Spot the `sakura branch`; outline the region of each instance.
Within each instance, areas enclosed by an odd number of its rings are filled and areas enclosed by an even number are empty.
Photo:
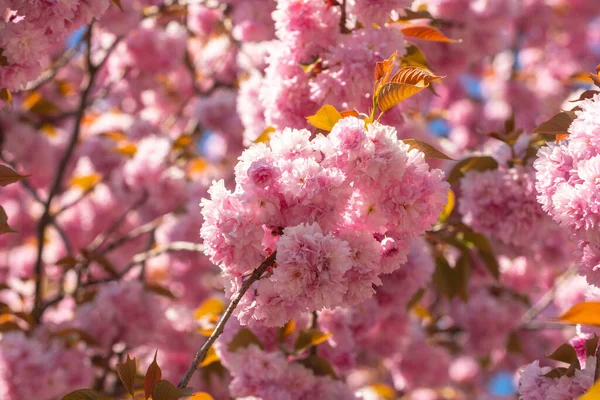
[[[239,290],[235,293],[225,311],[219,320],[213,332],[207,340],[197,352],[190,366],[182,379],[177,386],[181,389],[186,388],[189,382],[199,365],[202,361],[210,348],[223,332],[225,325],[232,315],[234,311],[245,294],[252,285],[261,278],[268,268],[275,266],[276,252],[274,252],[263,261],[259,267],[252,271],[249,277],[244,281]]]

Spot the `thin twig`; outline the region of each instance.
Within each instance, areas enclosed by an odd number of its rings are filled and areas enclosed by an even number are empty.
[[[258,268],[255,269],[247,280],[243,282],[239,290],[236,292],[224,313],[221,317],[216,326],[215,329],[208,339],[197,352],[191,364],[183,378],[178,385],[180,389],[186,388],[189,382],[196,370],[199,364],[205,357],[209,349],[222,333],[227,322],[244,295],[254,282],[258,281],[267,269],[275,264],[276,252],[273,252],[270,256],[265,259]]]

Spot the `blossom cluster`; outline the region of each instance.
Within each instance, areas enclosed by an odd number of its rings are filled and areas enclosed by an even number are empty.
[[[370,297],[381,283],[379,274],[392,272],[406,262],[410,243],[436,222],[447,197],[447,185],[440,170],[431,170],[424,160],[424,154],[397,140],[395,129],[376,123],[365,126],[363,121],[354,117],[340,119],[327,136],[319,135],[312,139],[310,131],[286,129],[273,135],[269,144],[255,144],[243,153],[236,168],[236,186],[233,192],[226,189],[222,181],[213,184],[210,190],[211,199],[202,201],[204,221],[201,234],[211,260],[222,268],[230,293],[236,292],[246,274],[256,268],[271,252],[276,252],[276,266],[242,302],[239,314],[244,321],[257,320],[269,325],[282,325],[300,312],[356,304]]]

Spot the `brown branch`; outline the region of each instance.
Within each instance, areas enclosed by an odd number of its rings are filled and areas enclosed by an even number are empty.
[[[259,267],[255,269],[247,280],[242,283],[242,285],[232,298],[230,303],[218,322],[213,332],[208,339],[197,352],[194,359],[180,383],[177,385],[181,389],[186,388],[189,382],[196,370],[198,366],[205,357],[209,349],[223,332],[225,325],[233,313],[233,312],[247,291],[252,285],[255,282],[259,280],[267,269],[275,264],[276,252],[274,252],[264,260]]]
[[[71,160],[81,132],[81,123],[86,110],[87,100],[92,90],[98,72],[107,60],[119,39],[116,40],[107,51],[106,55],[99,65],[95,66],[91,63],[91,49],[92,23],[89,27],[86,36],[87,47],[86,48],[86,57],[88,64],[89,79],[80,99],[79,106],[75,118],[74,129],[66,149],[58,164],[57,171],[49,190],[47,199],[44,203],[44,210],[39,222],[37,232],[37,256],[34,269],[36,280],[33,315],[35,320],[39,321],[41,316],[40,307],[42,304],[42,288],[44,277],[43,258],[43,252],[45,243],[44,239],[47,227],[53,221],[50,211],[52,200],[57,194],[61,185],[68,165]]]

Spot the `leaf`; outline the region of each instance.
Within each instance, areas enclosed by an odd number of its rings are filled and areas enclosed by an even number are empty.
[[[167,288],[157,284],[145,283],[144,285],[144,289],[158,295],[169,298],[170,299],[177,299],[177,296],[176,296]]]
[[[58,107],[50,101],[43,98],[39,91],[34,91],[29,94],[23,101],[21,105],[22,110],[34,113],[45,116],[51,115],[59,111]]]
[[[440,215],[439,220],[442,222],[446,222],[454,209],[455,205],[455,196],[454,192],[450,189],[448,189],[448,199],[446,204],[441,214]]]
[[[468,284],[470,276],[471,266],[471,261],[469,253],[462,253],[456,262],[454,268],[454,274],[456,277],[456,287],[455,292],[458,297],[465,302],[468,301],[469,296],[468,291]]]
[[[0,234],[11,233],[17,232],[11,228],[8,224],[8,217],[3,207],[1,205],[0,208]]]
[[[0,100],[2,100],[10,104],[14,103],[13,102],[13,98],[11,92],[6,88],[0,88]]]
[[[579,400],[595,400],[600,399],[600,381],[598,381],[592,386],[588,392],[587,392],[582,396],[577,399]]]
[[[381,89],[377,95],[377,105],[382,112],[385,112],[407,98],[423,90],[426,87],[422,87],[405,84],[391,83],[386,83]]]
[[[433,284],[437,291],[446,296],[447,298],[452,299],[456,294],[456,288],[455,275],[452,268],[446,259],[446,258],[440,255],[435,258],[436,267],[432,278]]]
[[[507,346],[507,350],[511,353],[523,354],[523,349],[521,341],[519,338],[518,334],[515,332],[511,332],[509,336],[508,337]]]
[[[417,19],[426,19],[435,20],[435,18],[426,9],[414,11],[409,8],[405,8],[404,11],[404,15],[399,17],[398,21],[407,21]]]
[[[320,108],[315,115],[310,116],[306,117],[307,121],[310,125],[314,126],[319,129],[326,131],[330,131],[342,116],[335,107],[328,104]]]
[[[544,377],[553,378],[559,378],[565,375],[567,371],[567,368],[561,367],[557,367],[559,368],[554,368],[547,373],[543,375]]]
[[[280,342],[282,342],[288,337],[292,335],[296,327],[296,323],[291,319],[282,327],[278,328],[278,337]]]
[[[564,111],[560,113],[555,115],[549,120],[541,124],[534,129],[533,133],[542,134],[568,134],[568,129],[576,116],[574,111]]]
[[[586,99],[590,99],[594,97],[596,94],[600,93],[599,91],[595,90],[587,90],[582,93],[581,94],[579,98],[575,100],[571,100],[570,102],[578,102]]]
[[[583,302],[576,305],[559,317],[559,321],[565,323],[591,325],[600,326],[600,302]]]
[[[359,113],[355,110],[345,110],[340,112],[342,118],[351,117],[358,117],[359,115]]]
[[[558,361],[563,362],[570,365],[575,365],[577,369],[580,369],[580,366],[575,349],[571,345],[564,343],[556,350],[551,354],[546,356],[546,358]]]
[[[266,128],[265,128],[261,134],[254,140],[254,143],[269,143],[270,139],[270,134],[276,131],[275,127],[270,126]]]
[[[102,400],[103,396],[97,392],[93,390],[89,389],[78,389],[64,396],[63,396],[61,400]]]
[[[61,337],[65,338],[68,342],[73,343],[82,342],[89,345],[98,345],[98,340],[90,334],[80,329],[72,328],[65,328],[58,331],[55,335]]]
[[[0,186],[7,186],[8,184],[15,183],[30,175],[22,175],[16,172],[11,168],[5,165],[0,165]]]
[[[425,68],[429,68],[429,65],[423,53],[418,47],[413,44],[409,44],[406,48],[405,55],[401,59],[401,66],[405,67],[408,66],[413,66]]]
[[[376,393],[378,399],[392,400],[396,398],[396,393],[394,389],[388,385],[383,383],[376,383],[369,386],[367,387],[370,389],[374,392]]]
[[[330,376],[337,380],[337,377],[333,368],[327,359],[317,355],[313,355],[301,360],[297,361],[306,368],[310,370],[317,376]]]
[[[453,159],[443,153],[427,143],[419,140],[411,139],[406,139],[402,141],[409,145],[410,149],[416,149],[425,154],[425,158],[434,158],[454,161]]]
[[[137,145],[134,143],[128,141],[124,141],[122,142],[121,142],[116,146],[115,151],[120,154],[124,155],[130,158],[134,156],[136,154],[137,150]]]
[[[474,231],[465,225],[461,225],[463,239],[471,244],[470,245],[475,248],[479,256],[484,263],[489,273],[497,280],[500,278],[500,267],[495,254],[491,245],[486,237]]]
[[[152,393],[152,400],[176,400],[187,395],[183,391],[175,386],[171,383],[165,380],[159,380],[154,386]]]
[[[205,367],[211,364],[220,360],[219,356],[218,355],[214,349],[212,345],[207,352],[204,358],[199,365],[201,367]]]
[[[404,84],[408,84],[420,87],[427,87],[430,83],[438,81],[444,77],[433,74],[430,70],[415,66],[402,67],[396,74],[394,74],[390,80],[390,82]]]
[[[416,306],[425,294],[425,288],[421,288],[415,292],[412,296],[408,302],[405,309],[409,310]]]
[[[116,365],[117,373],[127,392],[133,396],[135,387],[135,380],[137,369],[135,356],[133,359],[129,359],[129,355],[127,355],[127,360],[123,363],[119,363]]]
[[[72,268],[76,266],[77,264],[77,260],[75,257],[71,256],[67,256],[63,257],[54,263],[57,265],[63,266],[67,270]]]
[[[149,366],[145,375],[144,380],[144,391],[145,399],[149,399],[152,395],[152,391],[156,383],[161,380],[162,376],[162,372],[157,362],[157,349],[155,355],[153,361]]]
[[[214,400],[213,397],[209,394],[205,392],[199,392],[188,398],[187,400]]]
[[[316,329],[304,329],[300,331],[300,332],[298,337],[295,342],[294,347],[295,351],[299,352],[305,349],[322,343],[328,339],[332,335],[329,333],[325,333],[320,331]]]
[[[109,259],[105,256],[99,253],[89,251],[86,249],[82,249],[81,254],[87,259],[91,261],[95,261],[99,265],[107,272],[113,276],[118,276],[119,274],[114,267]]]
[[[194,315],[195,319],[199,320],[207,316],[211,317],[220,315],[225,309],[225,305],[223,301],[219,298],[215,297],[212,297],[205,300],[199,307],[194,310]]]
[[[424,40],[441,42],[452,43],[460,42],[460,40],[451,39],[444,35],[442,32],[435,28],[430,26],[408,26],[400,30],[405,36]]]
[[[4,53],[4,49],[2,48],[0,48],[0,66],[5,66],[9,65],[8,60],[3,54]]]
[[[591,338],[586,340],[585,344],[586,356],[587,357],[595,356],[598,345],[599,337],[594,332],[594,336]]]
[[[378,87],[378,82],[386,82],[391,74],[394,65],[397,58],[398,53],[396,50],[388,59],[383,61],[377,62],[375,67],[374,74],[374,79],[376,90]]]
[[[466,172],[470,170],[482,171],[491,170],[498,168],[498,163],[493,157],[485,156],[478,156],[474,157],[470,157],[462,160],[455,165],[450,172],[448,176],[448,182],[452,184],[456,183],[464,174]]]
[[[254,333],[250,329],[246,328],[242,328],[233,338],[228,345],[228,350],[231,352],[236,352],[237,350],[246,348],[252,344],[256,344],[258,346],[262,349],[265,349],[262,343]]]
[[[69,186],[81,189],[83,191],[89,190],[102,181],[102,175],[98,173],[93,173],[93,174],[77,176],[70,179]]]
[[[110,0],[111,2],[112,3],[116,5],[120,10],[122,12],[124,12],[124,10],[121,4],[121,1],[119,0]]]

